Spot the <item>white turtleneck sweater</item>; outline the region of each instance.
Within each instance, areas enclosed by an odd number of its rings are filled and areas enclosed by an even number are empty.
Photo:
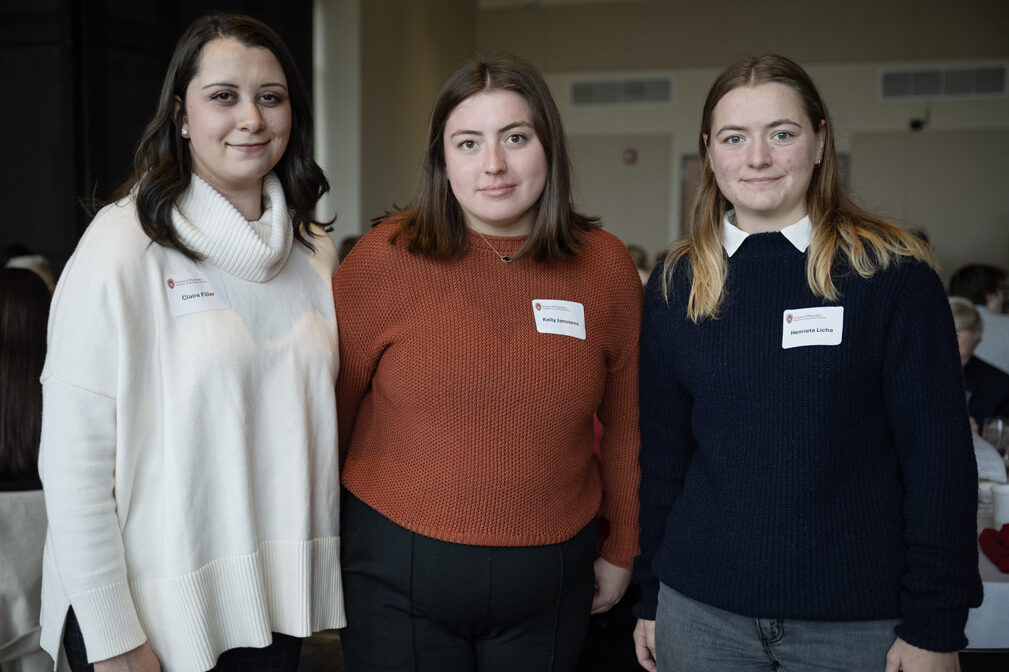
[[[225,198],[196,176],[178,203],[173,222],[182,241],[205,258],[198,263],[149,240],[140,227],[132,199],[104,208],[89,226],[63,273],[52,302],[47,360],[42,374],[44,403],[40,464],[50,524],[45,548],[42,609],[42,646],[57,658],[67,607],[73,605],[92,661],[104,660],[149,641],[166,672],[198,672],[212,668],[219,654],[231,648],[268,646],[273,631],[297,636],[344,625],[339,566],[339,509],[335,391],[338,349],[330,279],[337,262],[334,247],[326,235],[314,239],[315,253],[295,242],[282,186],[272,173],[264,181],[264,216],[248,223]]]

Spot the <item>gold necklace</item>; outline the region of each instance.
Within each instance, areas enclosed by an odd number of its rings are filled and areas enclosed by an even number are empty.
[[[502,262],[509,263],[512,261],[512,257],[502,255],[479,230],[473,229],[484,241],[500,259]]]

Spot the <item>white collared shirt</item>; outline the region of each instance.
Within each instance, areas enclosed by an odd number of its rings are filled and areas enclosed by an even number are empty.
[[[723,229],[722,242],[727,255],[731,257],[738,249],[749,234],[736,226],[735,210],[729,210],[723,220]],[[801,252],[805,252],[809,245],[812,233],[811,221],[808,214],[797,222],[782,229],[779,231]]]

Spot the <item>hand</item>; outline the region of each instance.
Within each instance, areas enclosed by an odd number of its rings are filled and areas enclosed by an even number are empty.
[[[631,578],[631,571],[616,566],[599,556],[594,562],[595,582],[595,592],[592,604],[591,613],[596,614],[605,612],[619,602],[629,586]]]
[[[140,646],[128,652],[94,664],[94,672],[161,672],[161,666],[150,645],[146,642]]]
[[[958,656],[957,652],[943,653],[930,651],[913,646],[898,637],[887,654],[885,672],[959,672]]]
[[[635,650],[639,664],[649,672],[657,672],[657,666],[655,650],[655,621],[638,619],[633,635],[635,646]]]

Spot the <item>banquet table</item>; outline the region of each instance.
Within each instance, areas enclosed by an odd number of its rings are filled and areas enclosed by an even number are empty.
[[[970,610],[965,631],[968,641],[968,649],[1009,649],[1009,574],[1003,574],[979,548],[979,570],[983,584],[984,596],[982,604],[977,608]],[[993,527],[993,522],[989,519],[979,519],[978,532],[985,527]]]

